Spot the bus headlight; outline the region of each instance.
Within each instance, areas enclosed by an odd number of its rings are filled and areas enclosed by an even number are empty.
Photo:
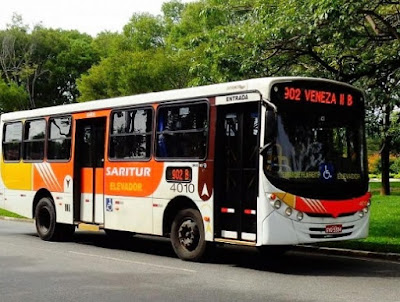
[[[285,211],[285,213],[287,216],[291,216],[292,212],[293,212],[291,207],[287,207]]]
[[[368,213],[369,210],[368,207],[365,207],[363,210],[364,213]]]
[[[280,209],[281,205],[281,201],[278,199],[277,201],[276,199],[273,205],[275,209]]]
[[[364,217],[364,212],[362,211],[359,212],[359,216],[360,218]]]
[[[300,221],[304,218],[304,214],[302,212],[298,212],[296,216],[299,221]]]

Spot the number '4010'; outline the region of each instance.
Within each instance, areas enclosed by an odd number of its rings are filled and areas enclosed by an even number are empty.
[[[171,191],[181,193],[194,193],[195,189],[195,188],[194,184],[188,183],[190,184],[184,183],[186,184],[178,183],[173,183],[171,187],[170,188]]]

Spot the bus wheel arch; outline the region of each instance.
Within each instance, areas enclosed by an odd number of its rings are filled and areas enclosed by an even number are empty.
[[[171,206],[167,208],[164,222],[164,226],[170,235],[172,246],[175,252],[180,259],[188,261],[198,261],[202,259],[206,250],[205,230],[202,215],[194,202],[187,198],[178,198],[170,202]]]
[[[34,198],[32,208],[32,217],[35,218],[36,212],[36,208],[39,202],[42,198],[47,197],[52,201],[54,207],[55,207],[54,202],[54,200],[50,192],[46,189],[42,188],[43,189],[38,190]]]
[[[164,236],[169,236],[171,232],[171,228],[173,221],[176,216],[181,210],[188,209],[194,209],[198,211],[199,211],[198,207],[196,205],[190,198],[183,196],[178,196],[174,198],[168,203],[167,207],[164,212],[163,221],[163,232]]]

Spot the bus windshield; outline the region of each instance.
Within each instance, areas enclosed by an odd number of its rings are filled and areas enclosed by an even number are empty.
[[[267,112],[266,135],[265,142],[270,144],[263,153],[264,158],[264,170],[265,174],[275,186],[287,192],[305,197],[331,199],[349,198],[362,195],[367,191],[366,173],[363,116],[362,106],[350,108],[330,106],[326,103],[312,104],[306,102],[304,89],[300,91],[304,96],[304,102],[298,101],[286,103],[284,97],[280,100],[278,94],[271,100],[277,105],[278,111],[274,118],[274,129],[271,133],[271,112]]]

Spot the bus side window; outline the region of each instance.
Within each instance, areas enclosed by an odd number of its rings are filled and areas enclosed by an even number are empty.
[[[112,117],[111,125],[109,156],[110,160],[117,160],[121,159],[128,160],[148,160],[151,156],[152,129],[153,121],[153,110],[150,108],[133,108],[113,112]]]
[[[162,105],[158,107],[157,122],[157,132],[156,157],[160,159],[193,159],[200,160],[205,159],[207,149],[208,127],[208,106],[206,102],[200,102],[196,103],[189,103],[170,105]]]
[[[167,151],[165,138],[163,134],[159,134],[157,138],[157,155],[158,153],[160,157],[168,157]],[[158,127],[157,131],[161,133],[165,128],[164,116],[159,116]]]
[[[46,120],[42,119],[37,120],[25,121],[25,127],[23,143],[23,160],[29,160],[40,161],[44,159],[45,136],[46,128]]]
[[[21,156],[22,134],[22,122],[17,122],[13,123],[5,124],[4,128],[3,139],[2,150],[3,148],[3,157],[5,161],[19,161]]]
[[[48,133],[48,139],[47,158],[50,160],[69,160],[71,156],[71,128],[72,120],[70,116],[65,116],[61,117],[55,117],[49,119]]]

